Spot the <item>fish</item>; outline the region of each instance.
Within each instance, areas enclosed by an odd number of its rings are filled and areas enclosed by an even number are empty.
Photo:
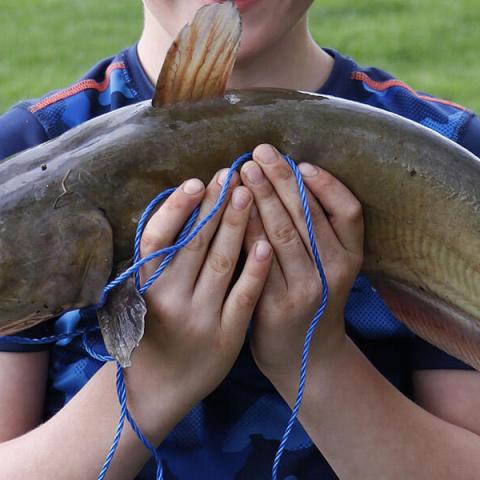
[[[368,277],[398,319],[424,339],[476,368],[480,369],[480,160],[467,150],[431,130],[395,114],[339,98],[291,90],[267,88],[226,91],[226,86],[237,55],[241,33],[241,19],[232,1],[202,7],[174,41],[166,57],[152,101],[134,104],[91,120],[46,143],[10,157],[0,164],[0,335],[10,335],[72,309],[83,308],[99,303],[104,287],[118,267],[132,258],[134,233],[143,209],[159,192],[194,176],[208,182],[215,172],[260,143],[272,144],[298,162],[310,161],[329,171],[349,188],[363,205],[365,228],[365,252],[362,273]],[[130,353],[125,353],[119,345],[133,326],[101,326],[110,353],[127,365]],[[127,343],[138,344],[142,328]],[[131,323],[144,322],[142,313]]]

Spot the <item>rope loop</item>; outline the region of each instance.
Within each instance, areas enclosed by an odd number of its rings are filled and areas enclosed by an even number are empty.
[[[224,203],[228,187],[235,172],[244,163],[252,158],[252,153],[248,152],[238,157],[231,165],[217,201],[208,214],[193,227],[198,218],[200,209],[196,208],[184,226],[173,245],[161,249],[143,258],[140,255],[140,240],[150,216],[157,206],[174,192],[176,188],[169,188],[153,199],[142,214],[137,227],[134,243],[134,253],[133,264],[105,287],[101,302],[92,308],[96,309],[104,305],[110,291],[134,275],[137,289],[143,295],[165,270],[177,252],[188,244],[215,215]],[[295,163],[289,155],[283,156],[295,175],[307,227],[309,241],[314,259],[322,284],[322,298],[321,303],[308,328],[302,352],[298,391],[292,411],[274,459],[272,469],[272,480],[277,480],[279,466],[292,429],[296,421],[303,397],[305,388],[310,346],[314,331],[327,306],[328,292],[327,282],[316,244],[311,216],[302,176]],[[127,395],[123,368],[117,363],[116,385],[117,395],[120,406],[120,415],[114,439],[98,476],[98,480],[104,480],[117,449],[126,418],[137,437],[150,452],[156,464],[156,480],[164,480],[160,457],[157,450],[143,434],[127,408]],[[62,334],[36,339],[32,339],[19,336],[0,337],[5,342],[23,344],[46,344],[81,335],[84,349],[93,358],[103,363],[114,361],[113,357],[95,352],[88,342],[88,334],[100,328],[97,326]],[[140,285],[139,270],[143,265],[160,256],[165,256],[160,265],[143,286]]]

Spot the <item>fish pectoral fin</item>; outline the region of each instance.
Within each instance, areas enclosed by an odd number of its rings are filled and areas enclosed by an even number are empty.
[[[373,284],[395,316],[411,330],[426,341],[477,369],[480,370],[480,324],[466,313],[455,309],[442,300],[431,296],[426,293],[392,280],[382,278],[380,279],[371,279]]]
[[[232,1],[224,3],[204,6],[198,10],[191,24],[184,27],[171,46],[167,54],[157,82],[156,89],[152,102],[154,107],[181,102],[192,102],[200,99],[221,96],[225,93],[226,86],[235,62],[241,35],[241,21],[240,14]]]
[[[110,292],[106,304],[101,308],[97,310],[97,315],[103,338],[108,353],[124,368],[131,365],[130,357],[133,351],[138,345],[144,334],[146,307],[145,302],[143,298],[136,288],[134,280],[131,276],[127,281],[123,283]]]

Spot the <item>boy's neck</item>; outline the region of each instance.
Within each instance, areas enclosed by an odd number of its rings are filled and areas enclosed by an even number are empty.
[[[237,62],[228,85],[228,89],[234,89],[254,87],[274,87],[308,91],[316,91],[323,85],[328,78],[333,67],[334,60],[316,44],[309,32],[305,16],[288,34],[273,46],[250,58],[240,58]],[[138,54],[144,69],[151,81],[155,84],[164,61],[167,52],[173,40],[169,34],[158,24],[154,18],[147,14],[145,21],[145,27],[138,45]]]

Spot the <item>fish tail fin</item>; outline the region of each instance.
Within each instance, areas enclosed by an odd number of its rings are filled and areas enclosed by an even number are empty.
[[[167,54],[157,82],[156,89],[152,102],[153,106],[157,108],[167,104],[191,101],[223,95],[235,62],[241,35],[241,19],[238,11],[233,2],[228,1],[221,4],[209,5],[199,9],[191,23],[183,28],[171,46]]]
[[[463,312],[455,309],[440,299],[436,299],[400,283],[386,279],[372,279],[373,284],[396,317],[411,330],[425,340],[430,343],[477,369],[480,370],[480,323]]]

